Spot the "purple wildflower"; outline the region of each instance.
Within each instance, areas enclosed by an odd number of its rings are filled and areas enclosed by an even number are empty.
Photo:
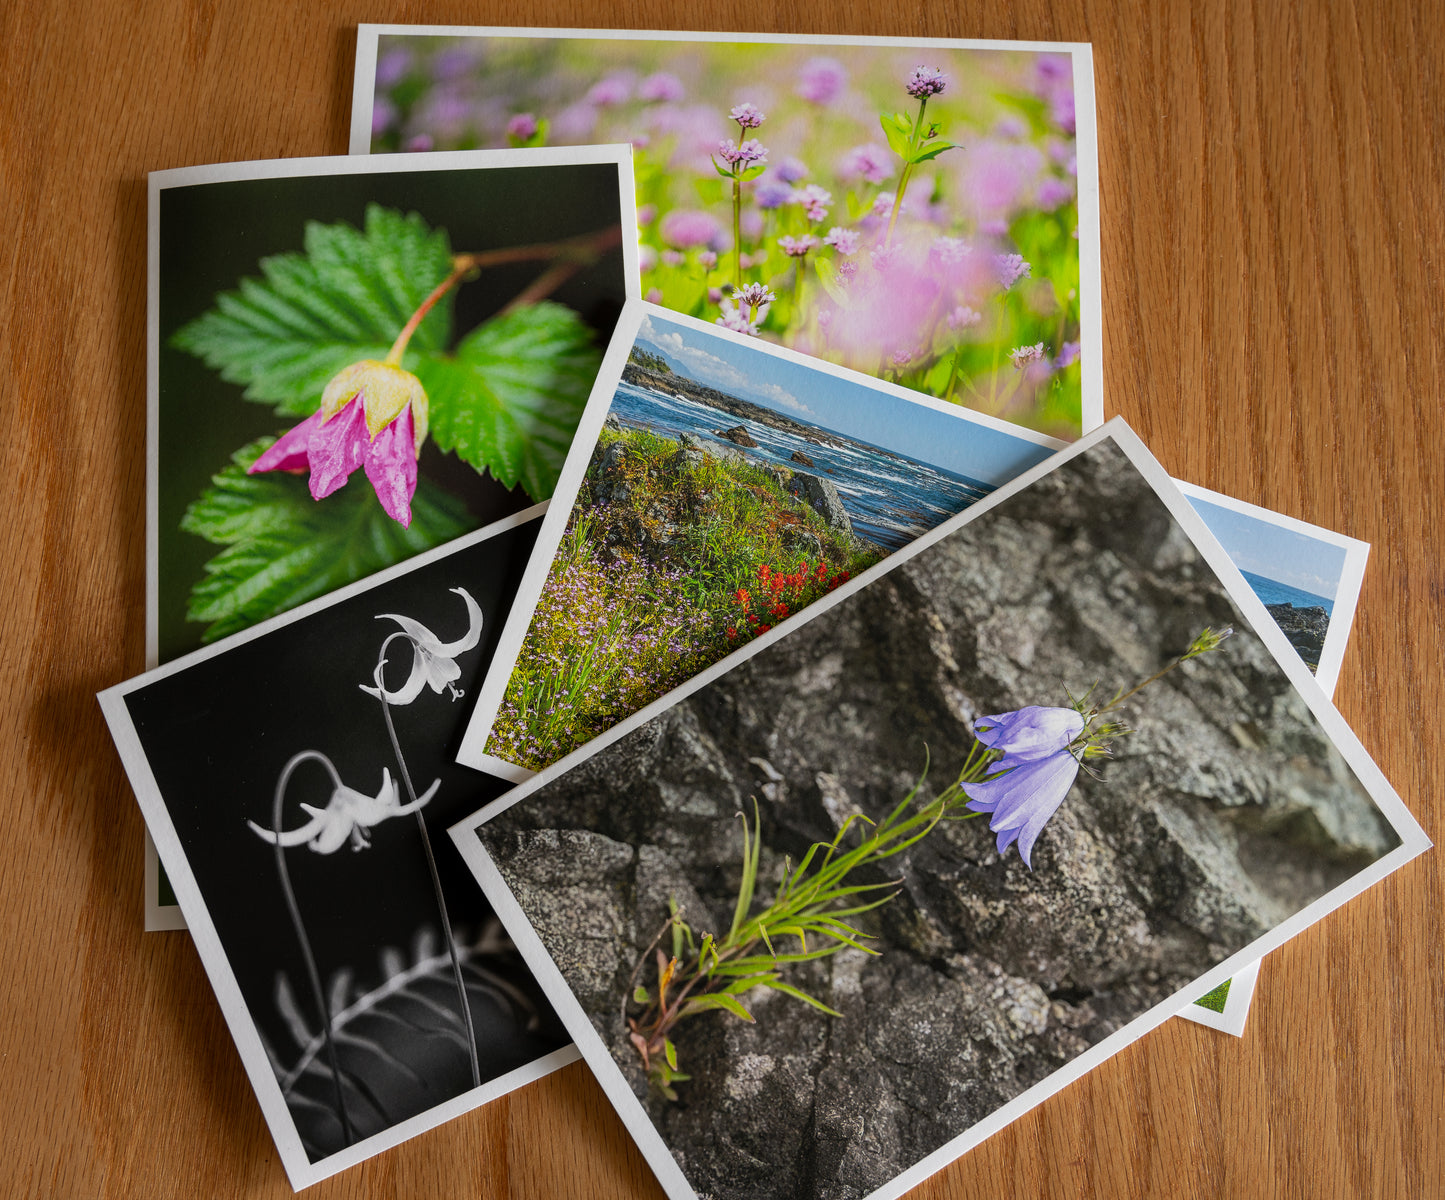
[[[509,139],[519,142],[525,142],[535,136],[539,128],[538,123],[534,115],[530,113],[520,113],[512,116],[507,123],[506,131]]]
[[[1066,181],[1057,177],[1048,176],[1040,184],[1037,191],[1037,206],[1044,211],[1052,211],[1073,200],[1073,187]]]
[[[947,236],[941,236],[935,239],[930,249],[930,254],[942,265],[956,265],[962,262],[972,254],[972,247],[966,240]]]
[[[733,107],[728,115],[743,129],[752,129],[760,127],[767,116],[749,101]]]
[[[981,323],[982,315],[971,307],[964,305],[958,305],[948,314],[947,321],[950,330],[956,331],[974,327]]]
[[[749,167],[766,163],[767,159],[767,150],[758,139],[748,139],[739,146],[726,139],[719,143],[718,155],[736,171],[742,171]]]
[[[921,356],[921,351],[916,347],[906,347],[893,352],[890,359],[892,365],[896,368],[903,367]]]
[[[945,90],[947,79],[941,70],[919,66],[913,70],[906,84],[907,93],[917,99],[924,99],[941,93]]]
[[[1054,364],[1057,369],[1061,370],[1071,365],[1079,358],[1080,342],[1064,342]]]
[[[430,134],[421,133],[409,138],[404,148],[409,152],[428,152],[432,150],[434,143]]]
[[[717,220],[708,213],[694,210],[678,209],[670,212],[662,219],[659,230],[662,240],[669,246],[682,250],[697,247],[717,248],[721,242],[722,230]]]
[[[859,231],[835,226],[829,230],[823,239],[824,244],[833,248],[837,254],[844,256],[852,255],[858,250],[861,237]]]
[[[778,245],[788,257],[803,257],[820,243],[812,234],[806,234],[796,239],[790,236],[784,236],[778,240]]]
[[[657,213],[657,207],[653,204],[643,204],[636,209],[637,223],[640,228],[648,226],[656,219]]]
[[[671,249],[667,249],[662,252],[660,257],[663,265],[671,267],[681,266],[685,262],[685,257],[681,252]]]
[[[397,111],[394,105],[384,96],[378,96],[373,106],[372,127],[372,136],[374,137],[386,131],[397,119]]]
[[[754,199],[759,208],[765,210],[775,209],[790,201],[793,195],[793,188],[784,181],[773,179],[761,180],[756,189]]]
[[[789,184],[795,183],[807,177],[810,169],[803,162],[795,157],[789,157],[776,167],[778,178]]]
[[[664,294],[661,289],[654,286],[648,290],[644,298],[649,303],[657,305],[661,305],[664,299]]]
[[[874,217],[888,217],[896,200],[896,194],[892,192],[883,192],[876,197],[873,203],[871,211]],[[902,206],[899,213],[906,211],[906,206]]]
[[[993,261],[995,275],[1001,287],[1007,291],[1020,279],[1031,275],[1031,264],[1018,254],[998,254]]]
[[[889,151],[873,142],[853,147],[838,162],[836,168],[840,178],[846,182],[861,179],[871,184],[878,184],[890,176],[893,170],[893,157]]]
[[[1031,364],[1043,361],[1043,343],[1039,342],[1031,346],[1026,345],[1018,347],[1009,352],[1010,359],[1016,369],[1023,369]]]
[[[625,72],[608,76],[594,85],[586,94],[586,102],[597,107],[611,107],[625,102],[631,97],[632,79]]]
[[[839,282],[845,285],[850,284],[856,276],[858,268],[857,261],[846,260],[837,264],[836,271]]]
[[[749,320],[748,316],[735,304],[731,301],[724,301],[722,305],[722,315],[717,318],[715,323],[734,332],[755,336],[759,333],[757,324]]]
[[[466,45],[454,45],[442,51],[432,60],[431,71],[433,78],[439,80],[452,80],[468,73],[475,64],[474,51]]]
[[[775,293],[765,284],[755,282],[747,285],[736,292],[736,298],[738,302],[753,309],[760,310],[759,316],[765,313],[767,308],[776,298]]]
[[[709,271],[716,268],[718,261],[718,254],[711,250],[705,250],[699,254],[698,259],[699,264]]]
[[[847,72],[841,63],[830,57],[815,57],[804,63],[800,69],[796,92],[801,98],[824,107],[834,102],[847,86]]]
[[[652,103],[681,101],[685,95],[684,86],[678,76],[665,72],[658,72],[643,79],[638,87],[637,93],[639,100]]]
[[[979,742],[1005,755],[994,767],[995,777],[983,783],[962,784],[971,810],[991,814],[990,830],[996,834],[999,854],[1016,841],[1022,859],[1031,870],[1031,851],[1040,833],[1068,793],[1079,770],[1079,761],[1068,747],[1086,726],[1083,716],[1073,709],[1032,706],[1013,712],[980,718],[975,727]]]
[[[398,82],[410,69],[412,61],[412,52],[404,47],[390,50],[378,58],[374,76],[375,85],[379,88],[389,88]]]
[[[832,201],[832,194],[817,184],[810,184],[794,192],[791,197],[792,202],[804,207],[806,216],[810,222],[819,222],[828,216],[828,206]]]

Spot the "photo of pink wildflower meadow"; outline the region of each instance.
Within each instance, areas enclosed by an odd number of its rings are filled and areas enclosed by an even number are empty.
[[[1087,422],[1081,359],[1082,322],[1075,64],[1070,52],[887,45],[871,46],[572,37],[424,36],[382,33],[377,40],[369,148],[373,152],[630,142],[634,146],[643,294],[656,303],[1057,437],[1075,439]]]

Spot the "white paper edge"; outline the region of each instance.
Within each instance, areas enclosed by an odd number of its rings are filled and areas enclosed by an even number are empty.
[[[780,639],[1099,442],[1111,438],[1141,472],[1212,569],[1401,840],[1401,845],[1324,895],[894,1178],[865,1200],[893,1200],[1175,1014],[1180,1007],[1213,989],[1424,851],[1432,843],[1324,693],[1226,553],[1124,419],[1116,418],[1084,437],[760,637],[476,813],[448,830],[498,915],[670,1197],[698,1199],[694,1192],[487,854],[475,830],[480,825]]]
[[[544,521],[529,565],[482,683],[457,756],[458,762],[518,782],[526,769],[487,753],[484,749],[566,525],[642,321],[648,317],[700,332],[847,382],[959,420],[962,427],[980,426],[1024,444],[1055,451],[1067,443],[878,379],[646,302],[629,304],[619,320],[565,460],[553,496],[552,512]]]
[[[150,173],[148,184],[147,264],[147,356],[145,638],[145,665],[148,670],[157,666],[159,633],[158,558],[159,418],[159,290],[160,192],[165,188],[226,181],[322,175],[382,174],[410,170],[428,171],[614,163],[618,166],[625,298],[633,301],[641,294],[636,241],[627,234],[636,227],[636,193],[630,145],[609,145],[528,150],[493,150],[380,156],[362,159],[339,156],[256,161],[185,168]],[[179,906],[161,905],[158,890],[159,867],[153,839],[146,833],[144,875],[144,927],[146,931],[182,929],[187,927]],[[358,68],[366,40],[358,38]]]
[[[125,696],[424,566],[520,526],[540,516],[546,505],[538,505],[411,559],[100,693],[98,697],[133,789],[176,895],[293,1189],[300,1190],[576,1060],[576,1047],[563,1047],[314,1163],[308,1160],[263,1045],[189,865],[125,703]]]
[[[1092,46],[1087,43],[965,39],[658,31],[362,24],[358,26],[349,153],[369,157],[379,36],[388,35],[438,37],[598,39],[602,40],[788,44],[899,48],[922,47],[957,50],[1052,52],[1072,56],[1075,107],[1079,234],[1081,344],[1086,348],[1081,361],[1081,432],[1085,434],[1103,423],[1103,331],[1101,301],[1100,194]]]
[[[1230,978],[1230,986],[1223,1013],[1217,1013],[1194,1002],[1176,1014],[1219,1031],[1238,1037],[1243,1036],[1262,960],[1257,959]]]

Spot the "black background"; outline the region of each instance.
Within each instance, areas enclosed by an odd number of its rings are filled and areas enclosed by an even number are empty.
[[[167,345],[175,331],[213,306],[217,293],[235,289],[244,276],[260,278],[259,259],[272,254],[302,251],[306,222],[346,222],[362,230],[367,204],[375,202],[405,213],[418,212],[431,228],[447,230],[453,254],[552,241],[605,229],[620,222],[621,192],[618,166],[610,164],[433,170],[238,181],[165,188],[160,192],[159,337],[159,660],[163,663],[199,646],[203,625],[185,620],[189,590],[219,548],[178,528],[185,510],[237,449],[260,435],[281,433],[296,420],[277,416],[269,404],[244,401],[241,386],[225,382],[199,359]],[[619,247],[575,274],[550,297],[574,309],[595,330],[597,347],[604,350],[626,297],[623,256]],[[428,442],[423,449],[419,472],[463,499],[481,524],[520,510],[532,502],[519,488],[509,491]],[[534,262],[493,268],[455,290],[453,342],[508,303],[548,265]]]
[[[377,615],[396,612],[419,620],[445,643],[467,631],[466,604],[448,588],[465,587],[484,612],[480,646],[459,656],[461,700],[425,689],[411,705],[392,708],[398,738],[419,795],[439,777],[442,786],[423,809],[453,925],[472,935],[492,912],[445,830],[512,786],[454,763],[474,698],[534,543],[540,519],[464,549],[132,692],[125,700],[160,792],[253,1019],[274,1046],[292,1044],[273,998],[278,971],[287,974],[304,1013],[314,1014],[305,968],[277,876],[273,846],[246,827],[247,818],[270,829],[274,789],[283,765],[300,750],[313,749],[330,756],[346,786],[375,796],[386,767],[406,800],[377,699],[359,690],[370,682],[382,641],[399,626]],[[362,989],[381,983],[380,950],[393,946],[409,959],[412,940],[420,928],[441,929],[415,818],[388,818],[370,830],[371,847],[322,855],[300,846],[287,851],[288,868],[324,984],[340,967],[352,967]],[[481,1066],[485,1080],[568,1041],[518,957],[507,972],[531,993],[544,1015],[542,1038],[499,1047]],[[294,772],[284,804],[284,828],[293,829],[309,820],[299,803],[325,808],[333,786],[321,765],[307,762]],[[389,648],[388,684],[397,688],[411,666],[411,645],[401,637]],[[479,1028],[480,1044],[496,1040]]]

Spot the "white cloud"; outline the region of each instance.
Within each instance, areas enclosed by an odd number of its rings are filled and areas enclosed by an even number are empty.
[[[647,337],[668,355],[680,361],[694,378],[710,386],[746,397],[763,397],[774,403],[798,413],[812,417],[816,415],[806,404],[780,385],[772,382],[755,380],[725,360],[685,341],[680,331],[660,332],[649,320],[638,335]]]

